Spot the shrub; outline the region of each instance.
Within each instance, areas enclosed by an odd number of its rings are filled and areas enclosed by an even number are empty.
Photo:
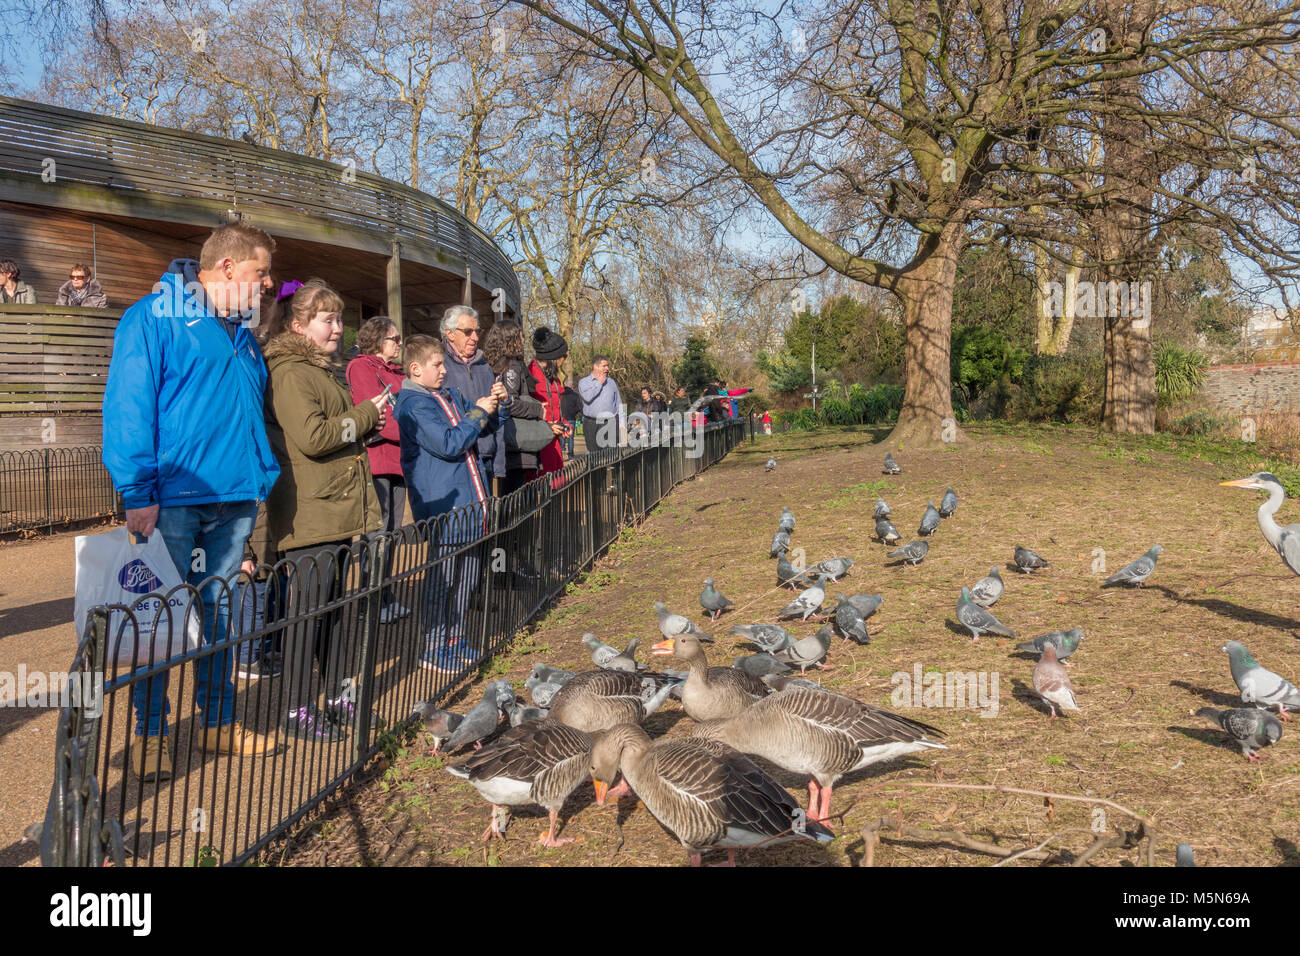
[[[960,329],[952,338],[952,382],[955,390],[960,388],[968,398],[974,399],[995,383],[1007,384],[1020,378],[1029,357],[1025,350],[1012,344],[1004,334],[990,327],[976,326]]]
[[[856,415],[854,409],[849,401],[833,398],[829,398],[822,403],[819,411],[822,422],[832,426],[845,426],[859,423],[860,419]]]
[[[822,423],[819,419],[819,415],[811,407],[807,407],[795,411],[792,427],[802,430],[814,430],[820,428]]]
[[[878,384],[869,389],[865,389],[859,384],[855,384],[849,389],[848,398],[857,423],[886,423],[896,421],[902,405],[904,390],[900,385]]]
[[[1154,358],[1158,407],[1164,408],[1191,397],[1204,384],[1205,370],[1209,363],[1207,355],[1193,349],[1186,349],[1167,341],[1156,348]]]
[[[1027,421],[1056,421],[1072,423],[1096,423],[1100,421],[1104,382],[1104,371],[1100,357],[1037,355],[1027,360],[1019,385],[1010,387],[1010,396],[1007,406],[1008,418]]]

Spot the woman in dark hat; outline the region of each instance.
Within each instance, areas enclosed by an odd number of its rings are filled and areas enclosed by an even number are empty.
[[[545,411],[545,419],[551,426],[556,438],[538,454],[540,469],[530,478],[560,470],[563,466],[563,455],[560,445],[560,436],[572,435],[572,423],[563,417],[561,403],[565,388],[563,384],[563,364],[568,352],[568,344],[562,336],[543,326],[535,330],[531,339],[535,357],[528,369],[532,377],[532,396],[541,403]]]

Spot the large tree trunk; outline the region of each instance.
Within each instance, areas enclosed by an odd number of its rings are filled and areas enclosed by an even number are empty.
[[[957,261],[963,238],[962,225],[949,225],[931,244],[931,250],[921,263],[898,280],[895,290],[903,304],[906,336],[904,354],[905,392],[898,422],[887,440],[892,447],[911,446],[931,447],[963,438],[957,427],[951,401],[951,320]]]
[[[1154,364],[1149,325],[1131,316],[1108,317],[1103,318],[1105,324],[1104,355],[1106,373],[1102,424],[1105,429],[1118,433],[1151,434],[1155,428],[1156,395]]]

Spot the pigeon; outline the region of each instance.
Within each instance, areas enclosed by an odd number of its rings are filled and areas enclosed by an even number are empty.
[[[860,610],[842,594],[835,594],[837,602],[834,615],[834,621],[842,637],[847,641],[851,639],[859,644],[870,644],[870,639],[866,625],[865,619]]]
[[[956,615],[958,622],[972,634],[972,641],[977,641],[981,634],[989,633],[1014,639],[1014,633],[998,621],[990,612],[973,601],[969,588],[963,587],[956,605]]]
[[[640,639],[634,637],[629,643],[626,650],[620,653],[617,649],[606,644],[597,639],[594,634],[588,633],[583,635],[582,642],[590,649],[592,661],[599,669],[621,671],[632,673],[646,669],[646,665],[639,665],[634,659],[634,653]]]
[[[767,675],[782,675],[791,673],[791,667],[768,653],[760,653],[737,658],[733,662],[733,667],[760,679]]]
[[[883,603],[883,595],[856,594],[848,596],[848,601],[857,608],[865,620],[869,620]]]
[[[832,558],[820,562],[807,570],[809,575],[824,575],[832,581],[837,583],[839,577],[845,576],[855,563],[852,558]]]
[[[705,578],[704,587],[699,596],[699,601],[704,610],[710,613],[711,620],[715,620],[726,608],[734,606],[732,602],[714,588],[714,582],[712,578]]]
[[[654,606],[658,619],[660,630],[665,638],[674,638],[679,634],[690,634],[704,640],[712,641],[712,637],[704,633],[689,619],[681,615],[670,612],[662,602],[655,602]]]
[[[434,747],[431,753],[438,754],[443,742],[452,735],[464,719],[463,715],[457,714],[437,707],[431,699],[416,706],[413,716],[419,717],[423,724],[423,731],[433,738]]]
[[[1014,562],[1017,568],[1023,572],[1028,573],[1038,568],[1051,567],[1048,563],[1032,550],[1016,545],[1014,553]]]
[[[768,674],[759,679],[776,693],[789,688],[798,688],[828,693],[834,693],[818,683],[802,677],[771,674]]]
[[[773,537],[770,549],[770,558],[775,558],[790,550],[790,541],[789,532],[779,530]]]
[[[930,501],[924,514],[918,531],[918,535],[923,536],[933,535],[938,528],[941,520],[940,513]]]
[[[1070,711],[1075,712],[1079,711],[1066,670],[1057,660],[1055,648],[1049,644],[1044,649],[1043,654],[1033,671],[1032,680],[1034,689],[1043,700],[1048,703],[1052,718],[1056,718],[1056,707],[1060,708],[1062,712]]]
[[[530,676],[539,681],[556,684],[561,686],[576,675],[572,672],[558,668],[551,667],[541,662],[534,663]]]
[[[887,451],[885,458],[882,474],[892,475],[901,473],[901,468],[892,457],[892,453]]]
[[[929,546],[928,542],[917,540],[886,554],[890,558],[900,558],[905,562],[909,562],[913,565],[917,565],[924,559],[928,552]]]
[[[1144,581],[1155,571],[1158,555],[1164,551],[1162,546],[1156,544],[1146,553],[1109,577],[1103,582],[1103,586],[1115,584],[1134,584],[1141,588]]]
[[[809,587],[778,613],[778,618],[799,616],[803,620],[818,612],[825,599],[825,592],[820,582]]]
[[[1078,628],[1073,628],[1067,631],[1050,632],[1039,636],[1031,640],[1017,645],[1016,650],[1041,656],[1045,647],[1051,645],[1055,650],[1058,660],[1063,661],[1075,651],[1084,637],[1083,631]],[[1063,666],[1073,666],[1067,663]]]
[[[801,571],[796,568],[783,555],[778,558],[777,573],[777,580],[778,586],[790,586],[793,590],[796,585],[810,586],[813,582],[806,572]]]
[[[1232,640],[1221,649],[1228,654],[1233,678],[1241,692],[1241,702],[1267,710],[1277,710],[1282,721],[1288,720],[1287,708],[1300,709],[1300,691],[1286,679],[1260,666],[1244,645]]]
[[[1215,721],[1241,748],[1243,755],[1252,762],[1257,762],[1262,757],[1257,751],[1276,742],[1282,735],[1282,726],[1278,719],[1265,711],[1250,707],[1221,710],[1205,707],[1197,711],[1197,716],[1203,716]]]
[[[783,506],[783,510],[779,520],[778,529],[784,531],[789,532],[793,532],[795,525],[795,517],[788,507]]]
[[[831,625],[827,624],[811,637],[801,639],[773,656],[779,661],[799,667],[801,674],[811,667],[828,668],[832,666],[824,663],[833,635]]]
[[[1179,843],[1176,848],[1176,854],[1175,867],[1196,867],[1194,856],[1193,849],[1188,843]]]
[[[891,545],[896,543],[901,540],[901,536],[893,524],[885,517],[882,516],[875,519],[875,533],[878,540],[887,545]]]
[[[507,705],[507,712],[510,725],[513,728],[532,720],[539,720],[547,717],[547,709],[536,706],[527,706],[517,701],[511,705]]]
[[[524,685],[535,705],[542,708],[549,707],[552,699],[563,685],[555,682],[540,680],[534,677],[530,677],[525,681]]]
[[[939,508],[939,513],[942,518],[950,517],[955,511],[958,505],[958,497],[951,487],[948,487],[941,501]]]
[[[776,466],[776,460],[774,457],[770,457],[767,461],[765,465],[765,472],[769,473],[775,470]]]
[[[730,634],[741,637],[758,647],[763,651],[770,654],[787,647],[795,641],[794,636],[778,625],[756,623],[752,625],[736,625],[731,628]]]
[[[880,519],[878,518],[887,517],[892,513],[890,508],[883,498],[878,498],[875,504],[873,514],[873,518]]]
[[[514,704],[515,696],[510,681],[500,680],[487,685],[483,700],[468,712],[445,742],[445,750],[450,753],[473,742],[476,750],[481,748],[481,741],[497,729],[502,710]]]
[[[971,600],[982,607],[988,608],[994,605],[1004,592],[1004,583],[1000,576],[999,569],[995,566],[990,569],[989,575],[979,580],[970,590]]]

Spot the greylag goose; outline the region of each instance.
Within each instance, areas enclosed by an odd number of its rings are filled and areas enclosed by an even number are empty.
[[[624,723],[596,737],[590,765],[598,803],[604,803],[609,783],[621,769],[625,781],[654,817],[675,835],[689,854],[692,866],[699,866],[702,852],[713,847],[728,850],[728,865],[734,866],[735,849],[792,839],[812,839],[823,844],[834,838],[829,829],[807,818],[796,802],[780,785],[745,755],[714,741],[689,738],[663,738],[652,743],[640,726]]]
[[[842,776],[867,766],[926,749],[947,749],[926,736],[943,736],[937,728],[824,689],[815,690],[794,686],[774,693],[732,719],[703,722],[693,729],[692,736],[719,741],[745,753],[759,756],[790,772],[810,774],[808,818],[823,823],[828,820],[833,786]]]
[[[705,653],[699,639],[689,635],[680,635],[672,641],[659,642],[652,647],[652,654],[659,656],[671,655],[688,663],[688,673],[681,695],[683,707],[691,718],[698,721],[731,717],[741,712],[768,694],[767,686],[744,671],[733,667],[708,667]]]
[[[512,728],[490,745],[447,768],[455,776],[468,780],[493,807],[491,823],[480,839],[504,836],[510,807],[539,804],[549,812],[550,828],[538,839],[544,846],[553,847],[572,842],[572,838],[557,838],[555,834],[558,814],[566,799],[588,776],[593,742],[588,734],[552,720],[545,719]]]
[[[660,677],[649,675],[636,675],[618,671],[597,670],[580,674],[564,684],[551,700],[548,718],[588,733],[606,729],[627,722],[640,723],[659,708],[668,696],[674,684]]]

